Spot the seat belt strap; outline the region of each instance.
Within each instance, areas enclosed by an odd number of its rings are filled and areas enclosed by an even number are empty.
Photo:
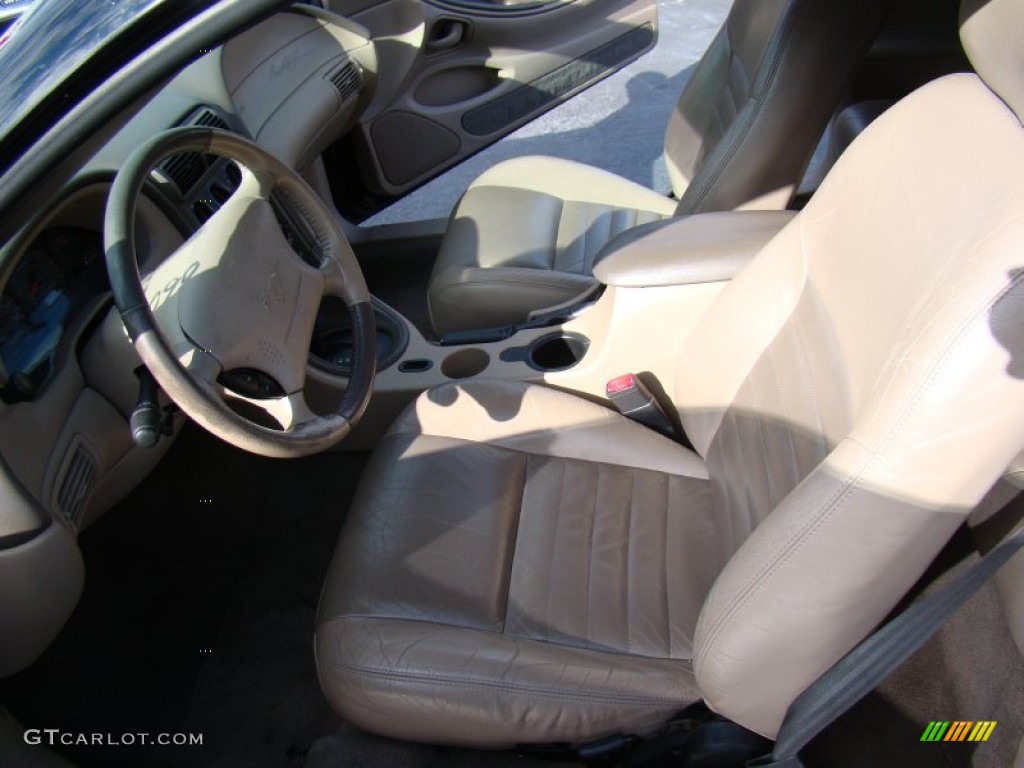
[[[748,763],[750,767],[779,768],[804,768],[798,754],[809,742],[883,681],[942,627],[944,623],[1024,545],[1024,526],[1019,526],[1011,535],[990,551],[979,561],[934,592],[918,600],[894,619],[868,637],[800,694],[789,707],[779,731],[772,754]]]

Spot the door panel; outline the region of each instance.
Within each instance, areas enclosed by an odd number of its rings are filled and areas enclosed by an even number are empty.
[[[485,0],[386,0],[369,5],[367,0],[331,0],[330,8],[369,28],[375,41],[380,69],[376,94],[354,132],[354,147],[364,185],[379,196],[398,197],[637,58],[655,44],[657,23],[655,0],[502,0],[496,3]]]

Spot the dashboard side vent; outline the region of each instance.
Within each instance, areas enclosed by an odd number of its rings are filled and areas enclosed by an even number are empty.
[[[210,160],[197,153],[185,153],[168,157],[158,167],[177,187],[182,197],[186,196],[203,177],[210,165]],[[210,107],[200,107],[192,112],[184,119],[179,122],[178,126],[199,126],[231,130],[230,126],[224,118]]]
[[[211,127],[230,131],[230,127],[225,119],[209,108],[201,108],[186,124],[205,127]]]
[[[362,80],[359,69],[355,63],[346,59],[342,64],[327,75],[327,79],[332,83],[337,90],[343,102],[355,96],[361,88]]]
[[[97,475],[96,462],[83,446],[79,444],[67,465],[57,498],[59,511],[77,528],[81,524],[88,499]]]
[[[174,183],[183,196],[199,182],[207,168],[202,156],[196,153],[184,153],[167,158],[159,167]]]

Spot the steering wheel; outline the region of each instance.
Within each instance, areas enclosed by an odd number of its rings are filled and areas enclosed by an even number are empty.
[[[190,417],[218,437],[242,449],[269,457],[296,457],[321,451],[343,439],[365,410],[371,393],[376,366],[374,317],[366,284],[354,255],[335,218],[311,188],[293,170],[247,139],[217,129],[191,127],[165,131],[137,149],[119,171],[111,188],[104,223],[106,260],[115,303],[137,353],[167,395]],[[138,268],[134,222],[138,197],[154,166],[166,157],[189,152],[227,157],[241,169],[241,182],[228,200],[197,232],[143,281]],[[339,297],[350,311],[353,333],[353,366],[345,394],[334,414],[318,415],[306,404],[305,389],[309,348],[318,309],[323,296]],[[320,266],[306,263],[289,244],[278,221],[278,212],[305,228]],[[239,394],[221,383],[229,372],[244,372],[262,382],[256,393]],[[272,429],[265,418],[249,419],[228,405],[230,399],[257,407],[283,428]]]

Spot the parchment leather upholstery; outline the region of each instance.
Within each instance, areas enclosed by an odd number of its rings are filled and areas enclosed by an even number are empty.
[[[362,486],[321,602],[316,652],[325,691],[346,691],[345,717],[373,731],[399,699],[412,710],[395,723],[402,738],[499,746],[556,739],[570,712],[583,732],[614,731],[624,719],[636,729],[664,720],[697,694],[689,661],[700,602],[688,584],[711,585],[716,564],[705,560],[703,546],[712,529],[710,490],[702,461],[692,452],[595,404],[553,390],[509,382],[483,382],[449,386],[421,397],[384,438]],[[693,534],[702,528],[709,532],[704,541]]]
[[[686,450],[593,403],[538,386],[480,381],[427,391],[397,423],[372,461],[327,578],[316,638],[320,681],[341,715],[364,728],[401,738],[498,747],[522,742],[583,741],[653,727],[697,697],[745,727],[773,738],[792,699],[882,621],[1024,448],[1024,128],[1012,105],[1024,98],[1024,76],[1010,77],[998,59],[1017,50],[1001,39],[970,50],[980,73],[938,79],[887,110],[850,146],[810,203],[733,279],[680,350],[672,399],[695,450]],[[1001,30],[1021,45],[1017,0],[989,0],[990,33]]]

